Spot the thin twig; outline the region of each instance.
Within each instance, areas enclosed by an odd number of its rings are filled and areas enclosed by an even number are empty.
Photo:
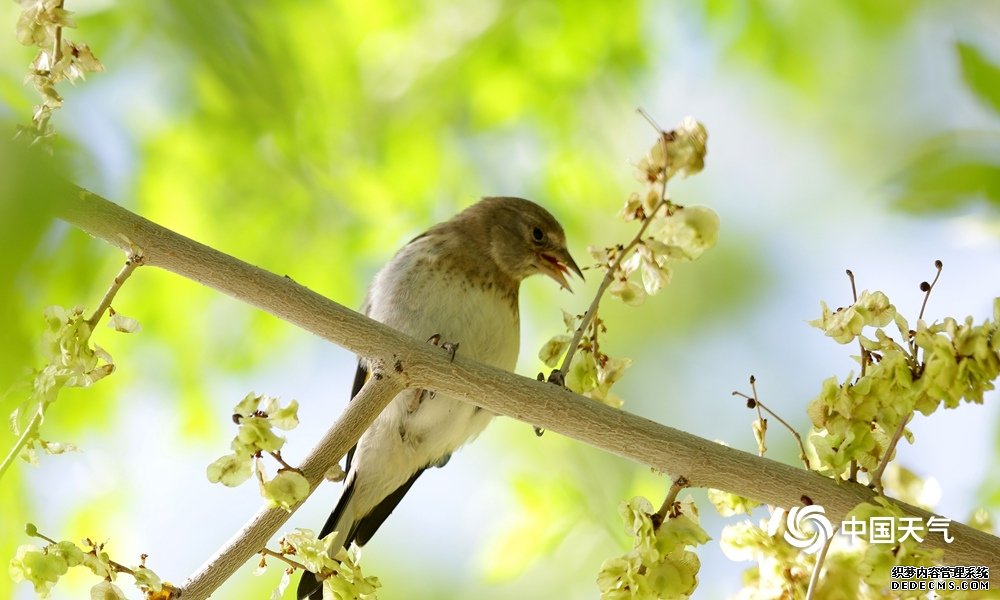
[[[755,385],[756,380],[754,375],[751,375],[749,380],[753,396],[753,404],[758,416],[758,421],[762,423],[762,429],[759,442],[758,455],[763,457],[766,450],[766,420],[763,415],[761,405],[758,398],[758,394]]]
[[[814,600],[819,581],[822,568],[825,558],[834,538],[841,527],[838,525],[826,540],[817,557],[815,565],[811,576],[806,595],[805,600]]]
[[[131,568],[112,560],[108,559],[107,563],[115,572],[122,573],[135,577],[135,571]],[[97,544],[88,539],[84,540],[84,544],[90,546],[91,550],[87,553],[96,556],[98,552],[103,549],[103,544]],[[59,542],[35,529],[30,535],[36,537],[54,545]],[[172,598],[177,597],[173,592],[179,592],[179,589],[167,583],[163,583],[161,587],[173,593],[168,597]],[[140,566],[145,568],[145,560],[148,556],[144,553],[141,558],[142,560]]]
[[[273,452],[268,452],[273,458],[281,464],[284,470],[295,471],[301,473],[300,469],[292,466],[285,461],[282,457],[280,451]]]
[[[658,512],[653,515],[652,518],[654,524],[654,528],[658,529],[661,524],[667,519],[668,515],[672,515],[673,506],[680,491],[689,485],[688,478],[681,476],[673,480],[666,497]]]
[[[50,67],[50,71],[62,59],[62,51],[61,47],[62,39],[62,26],[56,26],[55,31],[53,53],[53,60]],[[56,9],[58,10],[63,8],[64,4],[63,0],[59,0]]]
[[[43,540],[51,544],[57,544],[57,541],[36,530],[32,535],[32,536]]]
[[[937,271],[933,281],[928,284],[924,281],[921,285],[921,290],[925,292],[925,296],[918,316],[918,320],[922,320],[930,295],[940,276],[943,269],[943,262],[940,260],[935,260],[934,264]]]
[[[646,110],[639,106],[636,110],[656,131],[662,134],[665,131]]]
[[[902,436],[906,426],[913,416],[913,412],[901,420],[891,439],[881,460],[876,469],[871,475],[871,481],[879,495],[883,495],[882,475],[887,466],[890,461],[895,448]]]
[[[125,282],[135,269],[143,263],[142,252],[132,251],[129,255],[123,267],[115,277],[111,285],[93,314],[86,322],[89,328],[88,337],[92,334],[103,315],[108,309],[115,296]],[[44,412],[47,407],[46,403],[39,403],[38,410],[26,427],[17,441],[0,464],[0,479],[28,442],[37,435],[37,430],[44,418]]]
[[[590,305],[581,320],[570,343],[566,354],[560,367],[550,375],[549,381],[553,381],[553,375],[560,377],[555,373],[564,374],[569,370],[572,359],[585,332],[596,315],[601,300],[604,294],[613,282],[615,278],[615,274],[620,267],[625,257],[641,240],[643,234],[652,220],[648,218],[643,224],[634,239],[621,249],[616,260],[606,273]],[[656,206],[654,213],[666,203],[662,199]]]
[[[871,483],[879,494],[883,494],[882,476],[903,433],[906,426],[913,417],[913,412],[901,420],[891,439],[884,455],[875,470],[871,475]],[[918,321],[922,321],[931,292],[938,281],[943,269],[943,261],[935,260],[934,264],[936,272],[934,279],[929,283],[925,281],[920,283],[920,288],[925,294],[918,317]],[[911,353],[910,359],[911,367],[915,377],[917,377],[921,366],[917,357],[917,348],[915,336],[911,334],[909,342]]]
[[[858,341],[861,355],[861,372],[860,376],[864,377],[866,373],[866,368],[870,361],[870,353],[864,347],[859,337]],[[853,303],[856,304],[858,300],[855,278],[852,270],[848,269],[847,268],[846,273],[849,279],[851,287]]]
[[[44,403],[39,403],[37,411],[15,444],[5,457],[2,463],[0,463],[0,479],[4,474],[20,453],[29,440],[35,436],[38,428],[44,418]]]
[[[108,558],[108,565],[117,572],[125,573],[134,577],[135,573],[134,570]],[[96,556],[98,551],[103,550],[103,544],[98,544],[87,538],[84,542],[85,544],[90,546],[91,550],[88,553]],[[40,532],[36,531],[33,535],[51,544],[57,544],[57,541],[45,535]]]
[[[108,563],[116,572],[125,573],[135,578],[135,571],[132,569],[110,559]],[[169,592],[168,598],[179,598],[181,590],[175,586],[165,582],[161,582],[162,589],[163,589]],[[96,549],[91,552],[96,554]]]
[[[614,280],[616,273],[628,255],[641,241],[644,233],[651,223],[655,214],[668,203],[666,171],[664,169],[660,199],[644,220],[639,230],[633,239],[626,245],[620,248],[614,264],[609,267],[590,305],[581,320],[568,347],[567,352],[559,368],[551,373],[549,377],[549,382],[562,382],[564,374],[567,373],[578,346],[584,334],[591,322],[595,317],[601,300],[604,294]],[[656,130],[660,136],[660,142],[663,146],[664,156],[668,156],[666,145],[667,141],[663,130],[643,109],[639,108],[638,112],[645,117]]]
[[[95,311],[87,321],[92,333],[100,320],[110,307],[114,298],[124,283],[134,271],[135,269],[143,264],[143,258],[140,252],[134,252],[129,254],[123,267],[115,277],[111,285]]]
[[[800,458],[807,470],[811,470],[811,468],[801,436],[793,427],[776,413],[770,409],[756,398],[756,391],[754,387],[754,398],[742,392],[736,391],[732,392],[733,395],[742,397],[746,399],[754,402],[755,406],[760,408],[779,421],[784,427],[788,429],[795,439],[800,450]]]
[[[289,558],[283,554],[264,547],[260,551],[260,555],[270,556],[281,560],[290,566],[296,569],[300,569],[303,571],[308,571],[308,568],[302,564]]]
[[[866,369],[870,359],[870,354],[865,348],[859,337],[859,344],[861,360],[861,370],[860,377],[864,377],[866,373]],[[851,287],[853,303],[857,303],[858,299],[855,278],[851,269],[847,269],[846,273],[849,279]],[[852,459],[850,463],[849,481],[857,481],[858,468],[858,464],[856,460]]]
[[[921,282],[920,288],[925,294],[918,317],[918,321],[922,320],[931,293],[941,274],[943,267],[943,262],[936,259],[934,265],[937,271],[933,281],[929,283],[925,281]],[[916,343],[915,332],[911,331],[909,336],[910,360],[911,369],[915,377],[919,376],[920,366],[918,358],[918,348]]]

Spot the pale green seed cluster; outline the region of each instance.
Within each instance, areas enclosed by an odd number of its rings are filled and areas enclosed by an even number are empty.
[[[279,540],[279,554],[317,575],[323,581],[323,599],[328,600],[376,600],[375,592],[382,585],[376,576],[364,576],[356,559],[348,550],[341,548],[335,553],[331,553],[334,533],[320,540],[312,530],[297,528]],[[288,584],[294,568],[286,569],[285,575],[271,598],[281,598]],[[257,574],[261,574],[266,567],[266,561],[262,560]]]
[[[864,584],[874,589],[884,589],[889,587],[891,582],[891,570],[893,566],[902,565],[918,567],[939,564],[943,556],[943,550],[933,549],[921,544],[916,538],[910,536],[893,544],[879,543],[865,543],[857,566],[859,575]],[[890,518],[897,522],[908,515],[885,498],[879,497],[872,503],[863,503],[854,508],[847,518],[868,523],[874,518]],[[871,529],[862,538],[867,542],[871,542]],[[912,597],[924,597],[915,593]]]
[[[860,376],[850,375],[842,382],[832,377],[823,383],[819,396],[809,404],[808,413],[814,427],[809,438],[818,458],[821,472],[843,477],[853,460],[862,471],[873,471],[889,450],[893,433],[916,411],[928,416],[941,407],[955,408],[963,401],[981,403],[985,391],[994,389],[994,381],[1000,373],[1000,337],[997,333],[1000,320],[1000,298],[994,302],[994,318],[976,326],[970,316],[963,323],[951,318],[929,325],[920,319],[914,331],[882,292],[864,292],[852,306],[831,312],[824,303],[822,316],[811,323],[842,344],[858,340],[870,358]],[[903,435],[912,443],[912,435],[904,428]],[[889,324],[895,325],[895,332],[887,331]]]
[[[71,541],[51,542],[41,547],[29,544],[20,546],[9,564],[9,573],[14,582],[27,581],[31,582],[39,598],[47,598],[58,580],[74,567],[83,566],[102,580],[91,588],[91,597],[110,600],[126,600],[125,594],[115,583],[122,568],[113,562],[100,544],[85,539],[86,550]],[[136,586],[148,596],[164,589],[161,579],[143,564],[134,568],[126,569],[133,578]],[[27,535],[38,536],[37,531],[30,523],[27,527]]]
[[[750,514],[753,510],[761,505],[761,503],[738,495],[715,489],[707,489],[707,495],[708,499],[713,505],[720,515],[726,517],[741,514]]]
[[[980,403],[1000,373],[1000,299],[995,299],[993,316],[977,326],[971,317],[960,322],[950,317],[929,325],[919,318],[914,329],[882,292],[865,292],[850,306],[831,311],[824,302],[821,317],[810,323],[841,344],[857,343],[861,350],[859,375],[850,374],[843,382],[830,377],[807,409],[814,428],[808,437],[811,467],[834,478],[852,477],[872,483],[880,492],[906,503],[931,509],[940,497],[940,488],[934,479],[924,479],[890,461],[899,438],[914,439],[905,426],[917,411],[928,416],[941,407],[956,408],[962,401]],[[840,599],[923,598],[925,590],[890,590],[892,566],[928,566],[939,563],[943,555],[914,537],[897,536],[890,540],[873,540],[870,528],[851,543],[834,535],[822,566],[822,576],[815,581],[814,597]],[[771,536],[769,522],[744,521],[724,527],[720,546],[730,559],[757,563],[744,573],[744,586],[737,598],[749,600],[804,596],[816,565],[816,554],[805,553],[783,540],[785,523]],[[883,496],[855,508],[845,519],[867,523],[886,518],[895,524],[915,520]],[[726,493],[710,491],[709,497],[723,516],[750,511],[754,504]],[[937,598],[966,598],[966,592],[941,590]],[[977,517],[969,521],[988,531],[992,526],[989,520]],[[924,533],[924,524],[914,525],[924,537],[941,532]],[[923,284],[922,289],[929,293],[933,285]]]
[[[52,137],[53,131],[50,122],[52,112],[62,106],[62,98],[54,87],[61,81],[75,82],[84,79],[86,73],[103,71],[104,67],[86,44],[72,42],[62,37],[60,29],[76,27],[71,11],[64,9],[62,0],[17,0],[23,8],[16,26],[16,38],[22,45],[39,47],[39,51],[32,64],[27,79],[43,98],[41,104],[35,107],[32,128],[19,128],[18,134],[29,134],[31,143],[38,143]]]
[[[234,419],[240,427],[231,444],[232,453],[219,458],[206,468],[209,481],[232,487],[240,485],[256,473],[261,489],[261,494],[272,506],[279,506],[288,510],[308,496],[309,484],[305,477],[297,470],[285,467],[280,468],[274,478],[268,479],[262,460],[263,453],[274,454],[279,453],[286,439],[275,433],[275,429],[286,431],[293,429],[300,424],[297,417],[298,403],[293,399],[287,406],[281,407],[277,398],[250,393],[234,407]]]
[[[111,374],[115,368],[112,356],[101,347],[91,343],[92,325],[84,315],[84,309],[81,305],[70,309],[58,306],[50,306],[43,311],[46,327],[42,335],[40,347],[46,365],[34,373],[28,396],[10,416],[11,431],[17,436],[25,436],[19,452],[20,458],[34,465],[38,465],[38,450],[53,455],[76,450],[75,445],[44,440],[39,436],[38,425],[42,416],[51,404],[57,400],[60,391],[66,387],[87,387]],[[137,332],[140,328],[136,321],[115,312],[109,321],[109,326],[123,333]]]
[[[633,537],[633,548],[625,555],[607,560],[603,563],[597,579],[601,594],[601,600],[668,600],[689,598],[697,586],[700,563],[697,554],[688,548],[706,543],[711,539],[699,524],[697,510],[692,500],[685,500],[663,520],[659,527],[654,526],[652,505],[646,498],[637,497],[621,504],[619,511],[627,529]]]
[[[693,261],[716,244],[720,220],[713,210],[701,206],[681,206],[671,202],[667,193],[667,183],[674,175],[689,176],[702,170],[707,149],[707,131],[702,124],[688,117],[673,130],[661,134],[637,167],[637,178],[646,185],[642,193],[630,194],[618,216],[623,219],[640,223],[640,231],[631,244],[588,248],[596,266],[607,275],[599,294],[606,292],[630,305],[641,305],[648,296],[657,294],[672,279],[671,263]],[[554,368],[569,349],[578,330],[582,327],[569,365],[562,365],[566,385],[570,390],[619,409],[624,401],[609,390],[633,361],[628,358],[613,358],[601,351],[599,336],[607,330],[595,310],[588,323],[582,323],[584,315],[563,314],[567,334],[559,334],[548,340],[539,351],[538,357],[547,367]]]

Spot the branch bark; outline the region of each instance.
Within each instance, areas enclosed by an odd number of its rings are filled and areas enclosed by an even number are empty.
[[[670,474],[686,476],[691,487],[717,488],[775,506],[790,507],[805,502],[822,505],[831,521],[838,522],[855,506],[874,497],[874,491],[853,482],[838,482],[815,473],[721,445],[581,397],[558,386],[529,379],[469,360],[460,354],[452,362],[446,353],[350,310],[290,280],[251,265],[150,222],[86,190],[78,189],[78,198],[66,204],[59,213],[64,220],[128,252],[130,243],[141,249],[147,265],[158,266],[208,286],[268,312],[362,356],[381,360],[389,372],[405,373],[403,385],[429,389],[460,398],[494,412],[556,432]],[[946,561],[953,564],[984,565],[1000,570],[1000,539],[953,521],[950,530],[955,542],[947,545],[938,535],[928,535],[924,543],[944,549]],[[285,511],[262,511],[227,547],[242,549],[230,562],[225,549],[205,566],[227,562],[218,572],[230,572],[258,551],[287,518]],[[364,429],[359,418],[352,428],[328,433],[327,438],[338,437],[325,447],[330,453],[316,458],[316,468],[306,477],[320,475],[343,455]],[[185,585],[184,598],[204,598],[209,589],[198,575]],[[908,513],[926,519],[931,513],[897,502]]]
[[[331,465],[339,460],[359,438],[375,418],[405,385],[405,374],[394,370],[375,369],[371,378],[367,381],[353,401],[349,403],[343,414],[311,451],[299,468],[310,485],[310,494],[314,491]],[[299,507],[301,503],[288,512],[281,508],[263,508],[223,547],[186,581],[181,590],[181,596],[186,600],[201,600],[208,597],[239,568],[264,548],[269,540]]]

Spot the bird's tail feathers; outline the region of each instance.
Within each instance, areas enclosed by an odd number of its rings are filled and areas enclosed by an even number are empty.
[[[324,525],[319,535],[321,539],[334,532],[337,532],[330,546],[331,553],[337,553],[341,547],[347,548],[352,542],[356,534],[357,525],[354,519],[354,511],[351,502],[355,487],[353,477],[348,482],[337,504]],[[297,600],[322,600],[323,595],[322,582],[312,573],[307,571],[302,574],[297,590]]]
[[[356,477],[352,477],[348,482],[336,506],[329,516],[318,537],[323,538],[336,530],[337,534],[330,547],[332,552],[336,553],[341,547],[347,547],[353,542],[356,526],[352,501],[355,489]]]

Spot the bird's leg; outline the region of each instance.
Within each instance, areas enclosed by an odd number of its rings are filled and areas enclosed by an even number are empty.
[[[541,437],[545,431],[542,427],[533,424],[533,429],[537,437]],[[539,372],[536,377],[537,381],[543,382],[545,381],[545,377],[543,373]]]
[[[429,390],[423,389],[415,389],[407,406],[408,412],[415,412],[421,405],[425,399],[433,398],[434,393]]]
[[[428,342],[432,343],[433,345],[438,346],[449,352],[451,361],[453,362],[460,344],[457,342],[442,342],[442,337],[440,333],[437,333],[428,338]]]
[[[449,352],[452,363],[460,343],[442,342],[442,337],[440,333],[436,333],[428,338],[428,342]],[[413,412],[421,405],[424,400],[434,398],[435,392],[428,390],[421,389],[415,391],[414,395],[409,404],[409,411]]]
[[[414,400],[412,401],[410,411],[416,410],[425,398],[434,398],[434,392],[427,390],[418,390],[414,397]],[[441,341],[441,334],[437,333],[429,337],[427,341],[433,345],[439,346]]]
[[[441,346],[443,349],[449,352],[451,362],[453,362],[459,346],[459,342],[444,342]]]

